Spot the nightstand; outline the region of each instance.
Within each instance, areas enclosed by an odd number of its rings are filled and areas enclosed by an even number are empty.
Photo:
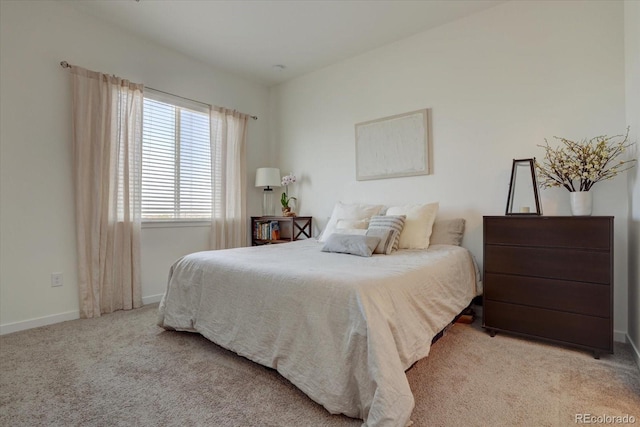
[[[251,217],[252,243],[253,246],[269,244],[285,243],[302,239],[311,238],[312,232],[312,217],[308,216],[285,217],[267,216],[260,216],[258,217]]]
[[[597,359],[601,353],[613,353],[613,240],[614,218],[607,216],[570,217],[520,216],[484,217],[484,282],[483,326],[493,337],[498,330],[528,336],[591,350]]]

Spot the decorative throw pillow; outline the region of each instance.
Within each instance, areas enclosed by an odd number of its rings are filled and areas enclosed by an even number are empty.
[[[366,257],[370,257],[380,241],[379,237],[360,235],[333,233],[327,237],[327,239],[322,249],[323,252],[329,252],[351,254]]]
[[[429,245],[433,224],[439,208],[439,202],[434,203],[407,205],[403,206],[391,207],[387,210],[387,215],[406,215],[404,227],[400,235],[399,249],[427,249]]]
[[[338,220],[359,220],[368,219],[380,212],[383,207],[382,205],[358,204],[349,204],[338,202],[334,207],[332,214],[323,232],[318,239],[321,242],[325,242],[328,237],[333,233],[336,232]]]
[[[391,229],[379,228],[375,228],[371,229],[368,229],[365,234],[368,236],[379,237],[379,242],[375,249],[374,249],[373,253],[378,254],[382,254],[386,255],[391,253],[391,249],[393,245],[393,233]]]
[[[462,241],[465,227],[465,218],[454,218],[456,219],[442,220],[435,220],[432,230],[432,233],[430,237],[430,244],[443,244],[460,246]]]
[[[398,249],[400,236],[404,226],[406,216],[402,215],[385,215],[383,216],[375,216],[370,219],[367,235],[373,235],[381,237],[381,241],[374,252],[377,253],[389,254]]]

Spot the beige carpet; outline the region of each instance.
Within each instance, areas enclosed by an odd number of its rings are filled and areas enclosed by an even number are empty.
[[[96,319],[71,321],[0,337],[0,426],[13,426],[360,426],[360,421],[337,415],[331,415],[276,373],[222,349],[196,334],[168,332],[155,326],[157,304],[128,312],[119,312]],[[576,413],[599,415],[632,415],[640,425],[640,373],[627,345],[616,344],[615,355],[596,360],[586,352],[501,335],[491,338],[483,332],[477,323],[473,325],[456,324],[433,346],[431,355],[415,364],[407,373],[417,403],[412,418],[415,426],[574,426]]]

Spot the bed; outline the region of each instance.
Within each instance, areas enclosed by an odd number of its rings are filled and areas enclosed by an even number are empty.
[[[405,372],[415,362],[429,354],[432,338],[450,323],[480,292],[476,266],[470,251],[460,246],[433,244],[424,250],[400,249],[389,254],[365,257],[321,251],[324,244],[315,238],[284,244],[200,252],[184,256],[171,267],[167,290],[160,304],[158,324],[166,329],[197,332],[219,345],[251,360],[276,370],[302,391],[329,411],[364,420],[364,426],[404,426],[410,423],[414,401]]]

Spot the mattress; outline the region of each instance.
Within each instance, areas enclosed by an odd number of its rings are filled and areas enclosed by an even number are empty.
[[[415,402],[404,371],[429,353],[432,338],[469,304],[478,292],[476,269],[472,256],[466,248],[447,245],[432,245],[426,250],[399,250],[391,254],[368,257],[322,252],[322,243],[309,239],[285,244],[192,253],[178,260],[171,268],[167,289],[159,308],[158,324],[167,329],[196,332],[221,346],[258,363],[274,369],[328,411],[362,419],[365,426],[404,426],[408,424]]]

